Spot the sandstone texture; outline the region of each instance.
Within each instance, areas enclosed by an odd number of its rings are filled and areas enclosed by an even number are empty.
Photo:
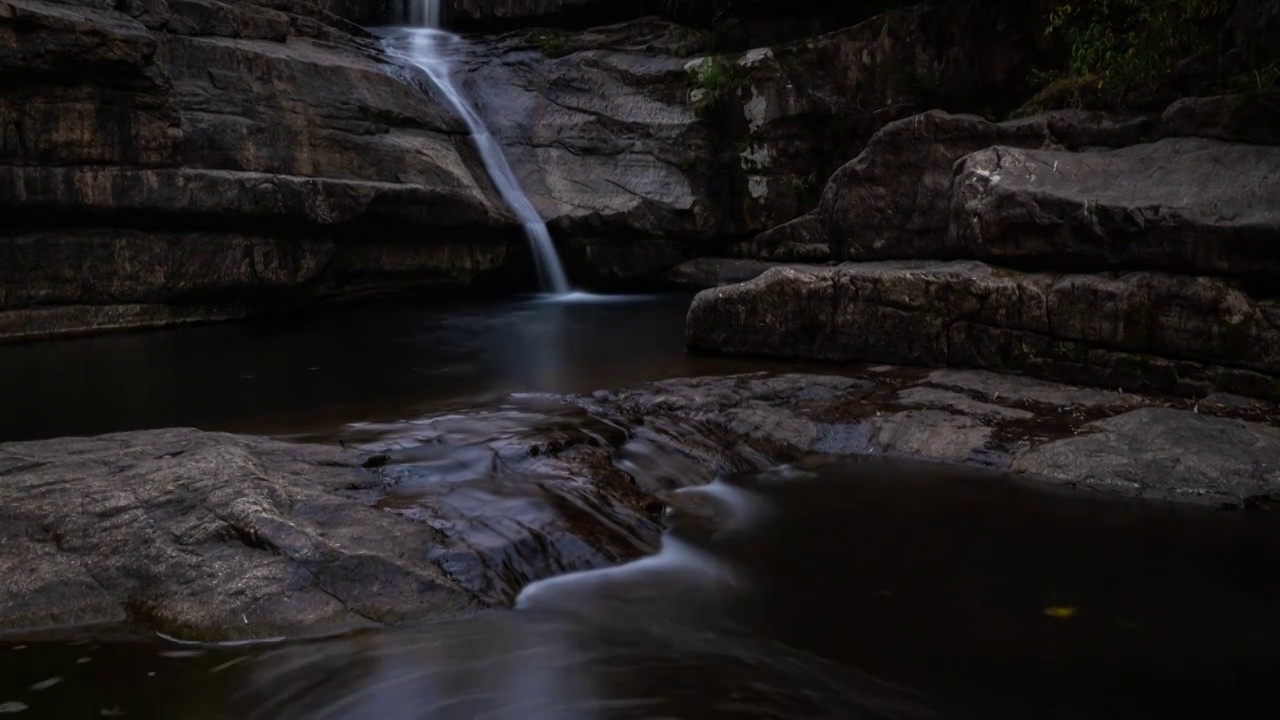
[[[501,137],[524,188],[563,246],[568,266],[580,277],[621,274],[589,255],[599,245],[615,247],[632,239],[668,247],[666,253],[646,252],[638,266],[654,278],[683,258],[730,251],[727,246],[803,214],[816,202],[823,181],[843,159],[857,154],[882,124],[941,103],[966,110],[999,103],[996,77],[1017,86],[1023,64],[1039,50],[1032,44],[979,42],[1001,31],[974,15],[922,6],[882,14],[845,29],[741,52],[711,52],[706,34],[651,18],[575,33],[552,30],[525,31],[477,41],[469,60],[464,61],[467,90],[497,137]],[[825,238],[788,241],[785,249],[742,247],[737,254],[764,259],[811,260],[826,258]],[[964,54],[949,49],[964,27],[973,31],[963,47],[985,49]],[[1021,22],[1015,11],[1004,22]]]
[[[1107,391],[971,370],[926,370],[881,366],[828,375],[765,374],[676,379],[584,396],[544,397],[381,425],[363,424],[352,449],[184,429],[156,430],[0,444],[0,630],[22,633],[90,623],[129,623],[185,639],[222,640],[313,634],[361,626],[438,618],[509,604],[529,581],[609,565],[654,552],[669,506],[701,518],[697,493],[677,492],[734,473],[873,453],[1013,472],[1013,479],[1117,496],[1236,508],[1270,507],[1280,501],[1280,407],[1221,393],[1195,401]]]
[[[1080,274],[1019,273],[971,261],[881,261],[825,267],[778,267],[746,283],[705,290],[696,297],[688,316],[687,340],[691,349],[842,362],[883,362],[931,366],[950,365],[986,368],[1123,389],[1201,395],[1220,390],[1255,397],[1280,399],[1280,304],[1257,299],[1225,279],[1147,272]]]
[[[757,254],[775,263],[797,261],[825,244],[841,266],[794,265],[769,271],[740,286],[717,287],[698,296],[689,312],[688,343],[697,350],[848,362],[881,362],[986,368],[1093,385],[1201,396],[1220,390],[1261,398],[1278,398],[1280,368],[1274,358],[1280,323],[1280,148],[1267,144],[1266,112],[1245,120],[1243,109],[1265,105],[1266,97],[1243,95],[1187,99],[1173,104],[1163,115],[1113,115],[1067,110],[995,124],[976,116],[932,111],[886,124],[858,157],[832,175],[817,209],[763,233],[737,249],[740,256]],[[717,267],[709,259],[685,269]],[[706,288],[724,284],[706,275]]]
[[[0,10],[0,166],[0,211],[6,219],[0,238],[0,337],[19,337],[165,322],[172,317],[210,319],[244,314],[255,307],[389,287],[411,289],[467,285],[506,262],[508,245],[519,238],[518,229],[478,168],[465,128],[422,88],[384,62],[378,41],[320,5],[304,1],[226,4],[196,0],[115,4],[5,0]]]
[[[1116,150],[1079,153],[995,147],[969,155],[956,165],[948,239],[954,254],[1009,265],[1066,270],[1155,270],[1192,275],[1217,275],[1243,278],[1275,291],[1280,281],[1280,147],[1230,143],[1194,138],[1173,138]]]

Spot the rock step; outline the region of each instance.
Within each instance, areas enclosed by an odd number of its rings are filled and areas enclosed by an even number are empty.
[[[968,155],[957,164],[951,197],[948,243],[951,255],[1056,269],[1141,268],[1200,275],[1220,274],[1274,283],[1280,276],[1280,147],[1228,143],[1198,138],[1172,138],[1111,151],[1075,152],[994,147]]]
[[[977,367],[1097,386],[1198,396],[1220,390],[1250,397],[1280,399],[1280,304],[1255,299],[1230,280],[1149,272],[1086,274],[1021,273],[970,261],[886,261],[823,266],[779,266],[746,283],[704,290],[692,302],[686,330],[688,347],[697,350],[842,362],[877,362],[912,365]]]
[[[1254,105],[1234,95],[1173,104],[1163,118],[1064,111],[996,124],[975,116],[933,111],[885,124],[860,155],[835,172],[825,187],[819,207],[806,216],[763,233],[751,245],[758,257],[801,260],[791,248],[828,243],[834,259],[851,261],[972,258],[1046,271],[1154,270],[1199,275],[1219,274],[1245,279],[1264,287],[1280,281],[1280,154],[1280,147],[1252,143],[1271,138],[1241,116]]]

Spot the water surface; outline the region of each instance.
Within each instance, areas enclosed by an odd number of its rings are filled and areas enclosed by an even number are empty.
[[[91,434],[146,428],[182,426],[282,435],[323,435],[353,422],[410,418],[435,410],[485,405],[514,392],[589,392],[663,378],[779,367],[761,361],[705,358],[685,355],[683,330],[689,295],[657,295],[576,301],[529,300],[511,303],[408,303],[359,306],[275,320],[93,336],[0,346],[0,441]]]
[[[292,718],[312,720],[463,718],[1147,718],[1167,716],[1246,717],[1270,702],[1274,668],[1280,666],[1279,526],[1266,514],[1235,513],[1048,493],[993,473],[871,458],[742,474],[672,496],[669,532],[656,555],[615,568],[566,575],[528,585],[512,610],[494,611],[456,621],[261,647],[198,647],[152,639],[0,642],[0,701],[32,718],[99,717],[101,713],[150,718]]]

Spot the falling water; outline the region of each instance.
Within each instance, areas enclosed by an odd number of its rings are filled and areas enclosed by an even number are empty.
[[[493,136],[454,80],[450,61],[451,53],[461,49],[464,43],[462,39],[441,29],[441,0],[413,0],[409,15],[414,28],[410,30],[408,52],[403,58],[423,71],[440,91],[447,103],[468,127],[483,163],[498,192],[520,221],[529,240],[542,289],[556,295],[568,295],[570,287],[546,225],[519,183],[498,141]]]

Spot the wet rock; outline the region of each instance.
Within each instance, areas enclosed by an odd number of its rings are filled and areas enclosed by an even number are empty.
[[[595,30],[560,39],[572,53],[549,58],[539,46],[541,35],[518,34],[480,42],[466,68],[466,87],[495,135],[501,138],[522,184],[557,238],[680,238],[684,243],[715,235],[714,221],[695,175],[696,166],[705,163],[711,139],[688,100],[687,58],[645,50],[652,45],[674,44],[678,26],[653,20]],[[574,243],[565,243],[565,249],[573,253]]]
[[[1147,272],[1086,275],[1056,275],[1012,272],[974,262],[888,261],[827,267],[779,266],[746,283],[705,290],[694,299],[685,329],[689,348],[706,351],[833,361],[981,367],[1085,384],[1201,396],[1217,390],[1270,399],[1280,398],[1279,306],[1253,298],[1230,281]]]
[[[7,580],[0,594],[0,627],[11,630],[75,624],[134,621],[186,639],[230,639],[318,633],[354,625],[453,615],[477,608],[475,600],[426,559],[424,552],[437,543],[435,531],[370,507],[364,499],[382,483],[377,476],[359,469],[357,453],[319,446],[294,445],[257,438],[177,429],[0,445],[0,535],[0,569]]]
[[[682,263],[671,270],[664,276],[668,282],[681,289],[698,290],[743,282],[753,279],[775,265],[771,262],[760,260],[724,258],[699,258]]]
[[[594,408],[596,412],[639,412],[650,418],[661,415],[728,430],[775,462],[818,462],[833,455],[880,453],[1012,470],[1032,480],[1110,494],[1213,505],[1247,506],[1258,498],[1275,498],[1280,491],[1280,410],[1274,402],[1253,405],[1252,422],[1239,419],[1242,408],[1087,388],[980,371],[948,369],[927,372],[885,367],[850,370],[847,376],[788,374],[676,379],[630,388]],[[672,500],[686,513],[687,503]]]
[[[619,564],[656,551],[664,522],[695,533],[731,533],[747,507],[714,481],[728,475],[851,455],[884,454],[1012,470],[1029,479],[1104,493],[1241,508],[1280,500],[1280,405],[1258,401],[1194,401],[1110,392],[971,370],[849,368],[847,375],[765,374],[675,379],[609,392],[427,417],[386,425],[362,424],[352,450],[182,429],[0,444],[0,570],[8,580],[0,591],[0,630],[30,631],[68,624],[129,621],[181,637],[227,639],[321,632],[356,625],[438,617],[512,602],[532,580]],[[785,466],[769,477],[786,482]]]
[[[1013,462],[1016,470],[1044,477],[1054,482],[1144,497],[1183,499],[1206,504],[1243,505],[1261,499],[1280,500],[1280,428],[1164,408],[1142,408],[1084,426],[1081,436],[1054,442],[1026,453]]]
[[[1256,281],[1264,288],[1280,282],[1280,257],[1273,251],[1280,239],[1280,160],[1280,148],[1221,142],[1196,138],[1177,138],[1110,151],[1080,153],[995,147],[969,155],[956,165],[948,241],[954,245],[952,253],[1000,263],[1056,270],[1151,269],[1195,275],[1229,275]]]
[[[0,71],[8,80],[0,90],[0,206],[8,222],[0,233],[0,317],[23,335],[169,322],[168,316],[217,318],[348,291],[467,285],[502,264],[519,231],[486,180],[472,172],[478,165],[460,123],[436,100],[388,66],[376,41],[326,8],[354,17],[370,12],[371,3],[320,4],[294,1],[226,5],[198,0],[117,4],[7,0],[0,4]],[[171,305],[177,309],[133,312],[131,305]]]

